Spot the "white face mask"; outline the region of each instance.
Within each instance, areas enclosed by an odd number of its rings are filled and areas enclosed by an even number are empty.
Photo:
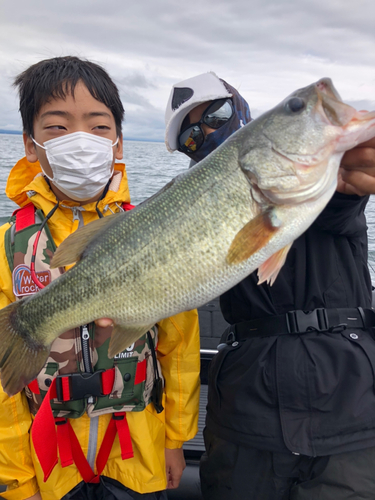
[[[53,174],[53,178],[49,177],[43,169],[44,174],[50,179],[57,188],[70,198],[77,201],[82,201],[90,199],[94,197],[104,189],[112,174],[113,152],[113,148],[118,142],[118,138],[114,144],[109,139],[96,136],[92,134],[81,131],[46,141],[43,147],[32,138],[34,143],[46,151],[46,155]]]

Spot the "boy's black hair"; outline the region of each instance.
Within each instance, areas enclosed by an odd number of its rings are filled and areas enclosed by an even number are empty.
[[[33,123],[42,106],[54,98],[60,98],[65,99],[67,94],[74,96],[74,89],[79,81],[83,82],[93,97],[107,106],[111,111],[115,119],[117,135],[121,136],[121,126],[124,115],[124,110],[117,87],[103,68],[95,63],[72,56],[67,56],[43,60],[31,66],[15,78],[13,86],[18,87],[20,102],[20,111],[22,119],[24,132],[29,136],[33,136]]]

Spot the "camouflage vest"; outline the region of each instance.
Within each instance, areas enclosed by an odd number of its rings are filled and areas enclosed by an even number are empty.
[[[128,348],[111,359],[107,356],[112,327],[101,328],[92,323],[63,333],[53,342],[48,360],[35,381],[25,389],[31,411],[35,416],[54,378],[68,378],[70,386],[74,389],[74,383],[80,386],[79,393],[83,391],[84,397],[68,401],[53,399],[51,405],[54,417],[79,418],[85,411],[90,416],[127,411],[142,411],[153,399],[155,403],[155,387],[162,391],[161,369],[155,355],[155,348],[158,338],[157,325]],[[17,300],[34,293],[39,290],[31,278],[30,265],[34,242],[41,223],[44,219],[44,213],[30,204],[14,212],[9,221],[11,226],[5,234],[5,245],[8,264],[12,273],[13,289]],[[40,236],[35,259],[36,274],[40,282],[46,285],[58,277],[63,270],[49,268],[49,264],[56,247],[46,223]],[[95,378],[100,383],[101,371],[114,369],[114,380],[111,392],[104,396],[86,394],[85,390]]]

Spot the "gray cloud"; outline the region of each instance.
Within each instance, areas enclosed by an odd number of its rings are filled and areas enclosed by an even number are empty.
[[[15,92],[10,86],[13,77],[29,65],[43,58],[71,54],[97,61],[107,69],[117,84],[126,110],[124,136],[162,141],[164,133],[164,110],[172,84],[202,72],[213,71],[239,89],[249,103],[254,116],[275,105],[291,92],[324,76],[331,77],[344,100],[354,103],[356,107],[375,107],[375,40],[373,24],[375,7],[370,0],[357,0],[354,6],[351,0],[281,0],[277,1],[249,0],[202,0],[195,6],[169,0],[143,0],[138,2],[107,0],[104,5],[100,0],[33,1],[17,0],[0,4],[0,45],[7,48],[0,56],[0,88],[3,98],[0,102],[0,128],[18,128],[19,122]]]
[[[134,104],[142,107],[146,109],[153,109],[153,107],[149,100],[140,93],[133,90],[131,87],[123,86],[124,87],[119,89],[120,96],[124,104],[124,105],[129,104]]]
[[[355,108],[355,109],[360,110],[375,110],[375,99],[373,100],[363,100],[351,101],[347,101],[347,103]]]
[[[120,79],[118,83],[119,83],[126,88],[141,88],[145,89],[158,87],[150,80],[145,77],[145,75],[139,72],[134,72],[127,75]]]

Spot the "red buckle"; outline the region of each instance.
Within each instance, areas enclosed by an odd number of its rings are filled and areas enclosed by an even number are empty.
[[[115,369],[113,368],[106,370],[99,370],[93,373],[73,373],[65,375],[60,375],[56,377],[56,386],[57,398],[59,402],[79,400],[92,396],[95,397],[101,397],[110,394],[112,390],[115,376]]]

